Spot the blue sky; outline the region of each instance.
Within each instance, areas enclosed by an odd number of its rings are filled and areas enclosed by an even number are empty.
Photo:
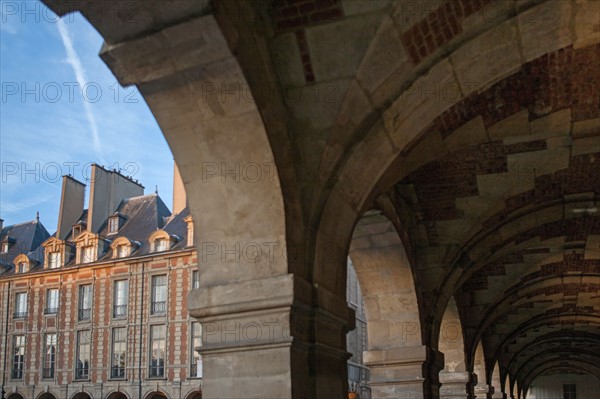
[[[122,88],[98,55],[103,39],[79,13],[68,15],[60,20],[39,1],[16,1],[0,0],[0,80],[1,84],[0,113],[0,214],[5,226],[34,219],[38,210],[42,222],[52,234],[56,228],[61,187],[61,175],[70,173],[85,184],[91,162],[119,169],[137,179],[146,187],[145,193],[153,193],[157,184],[162,199],[171,208],[173,162],[170,150],[153,116],[136,88]]]

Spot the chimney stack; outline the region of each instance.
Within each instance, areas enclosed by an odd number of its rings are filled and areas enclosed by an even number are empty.
[[[181,212],[187,205],[187,201],[185,187],[179,171],[179,169],[176,163],[174,163],[173,189],[173,205],[172,210],[173,214],[177,214]]]
[[[87,227],[88,231],[96,233],[107,218],[114,213],[123,199],[144,195],[144,187],[139,183],[130,178],[123,175],[115,170],[111,171],[93,163],[91,169],[90,194]]]
[[[3,228],[3,224],[4,220],[0,218],[0,232]]]
[[[82,215],[84,208],[85,184],[82,183],[70,176],[63,176],[61,199],[56,236],[59,239],[64,240],[71,230],[72,226],[77,222],[78,218]]]

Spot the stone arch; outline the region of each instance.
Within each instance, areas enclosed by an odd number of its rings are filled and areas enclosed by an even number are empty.
[[[71,397],[71,399],[93,399],[93,397],[86,391],[79,391],[81,392],[74,393]]]
[[[51,392],[43,392],[36,398],[39,399],[57,399],[58,397],[58,396]]]
[[[474,395],[478,398],[486,398],[489,391],[489,385],[487,379],[485,356],[483,347],[483,343],[480,341],[476,348],[475,354],[471,362],[472,366],[472,370],[477,379],[477,383],[474,389]]]
[[[504,394],[505,390],[505,384],[504,384],[500,370],[499,362],[495,362],[494,366],[490,373],[488,381],[491,387],[489,395],[488,393],[488,398],[502,398]]]
[[[445,312],[441,322],[438,350],[444,354],[444,369],[440,371],[440,381],[442,385],[440,389],[440,398],[465,397],[468,393],[472,395],[473,384],[472,373],[467,370],[467,366],[465,355],[463,331],[461,320],[455,299],[452,297],[449,301]]]
[[[422,395],[425,377],[421,366],[427,359],[427,354],[422,344],[422,333],[418,297],[414,281],[412,267],[397,229],[393,222],[380,211],[372,209],[364,215],[355,227],[349,252],[349,257],[354,267],[364,300],[368,332],[368,350],[364,355],[365,361],[371,370],[371,389],[374,397]],[[390,374],[399,374],[393,381],[389,381]],[[408,368],[415,369],[410,373],[400,373]]]
[[[13,392],[13,393],[8,394],[7,399],[25,399],[21,394],[17,392]]]
[[[122,391],[116,391],[109,393],[106,397],[106,399],[131,399],[127,393]]]
[[[202,399],[202,391],[198,389],[199,390],[193,390],[187,393],[185,397],[185,399]]]
[[[154,390],[156,391],[151,391],[147,393],[144,397],[144,399],[170,399],[169,395],[165,392],[161,390]]]

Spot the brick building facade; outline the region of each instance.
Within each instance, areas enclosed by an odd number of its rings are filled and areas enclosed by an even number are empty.
[[[201,357],[194,348],[201,345],[201,327],[187,313],[187,296],[197,278],[198,259],[191,238],[192,221],[185,208],[169,211],[157,194],[143,195],[143,186],[117,172],[94,165],[88,209],[83,209],[84,185],[68,176],[64,178],[60,213],[57,232],[52,237],[38,220],[2,229],[2,262],[4,271],[0,276],[0,313],[1,317],[0,364],[3,370],[4,397],[18,399],[152,398],[158,396],[173,399],[201,398]]]

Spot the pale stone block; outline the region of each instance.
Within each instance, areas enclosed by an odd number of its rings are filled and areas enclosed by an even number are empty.
[[[488,133],[492,139],[501,139],[506,137],[519,136],[527,136],[530,134],[529,117],[529,113],[527,109],[525,109],[512,115],[488,127]]]
[[[313,27],[306,29],[306,38],[310,50],[313,69],[317,81],[332,80],[354,76],[370,44],[381,21],[381,16],[377,14],[367,14]]]
[[[574,47],[575,49],[585,47],[591,45],[600,41],[600,2],[593,0],[577,0],[574,23],[575,34]]]
[[[526,173],[526,171],[531,171],[535,176],[539,176],[552,173],[569,167],[570,151],[568,147],[563,147],[546,150],[508,155],[509,170],[518,168]]]
[[[335,122],[339,125],[346,126],[349,122],[356,126],[359,125],[366,116],[373,111],[373,109],[368,99],[362,89],[355,80],[352,80],[346,94],[340,111]]]
[[[451,64],[447,59],[440,62],[431,69],[428,74],[420,78],[404,92],[384,114],[384,125],[398,149],[403,149],[415,139],[420,132],[430,124],[432,120],[452,106],[456,101],[460,100],[460,93],[449,94],[451,90],[458,89],[458,84],[454,78]]]
[[[387,77],[400,68],[407,70],[412,70],[412,65],[405,51],[401,40],[400,35],[392,21],[389,17],[385,17],[371,44],[357,73],[357,78],[368,92],[373,93],[387,78]]]
[[[573,129],[572,136],[575,138],[580,138],[594,136],[600,136],[600,117],[595,119],[591,119],[582,121],[578,121],[573,123]]]
[[[273,56],[273,61],[276,67],[283,86],[292,85],[301,86],[305,85],[305,80],[303,66],[296,38],[295,33],[286,33],[274,37],[271,46],[271,53]]]
[[[572,43],[570,25],[572,4],[570,1],[558,0],[551,0],[530,9],[518,15],[517,19],[520,33],[524,59],[526,63],[547,53],[551,53]]]
[[[531,133],[534,136],[550,137],[560,135],[568,135],[571,130],[571,112],[570,107],[547,115],[543,117],[536,119],[530,123]]]
[[[600,137],[585,137],[585,138],[573,140],[573,144],[571,152],[571,155],[574,156],[586,154],[592,154],[600,152]]]
[[[471,229],[473,226],[471,222],[463,219],[456,219],[458,220],[444,221],[437,221],[436,226],[438,233],[438,238],[441,244],[451,244],[460,242],[466,235]]]
[[[457,50],[450,56],[455,69],[457,78],[464,95],[468,95],[474,91],[486,88],[503,78],[512,74],[520,68],[521,64],[516,33],[517,29],[513,21],[508,21],[480,35]]]
[[[450,151],[454,151],[470,145],[480,144],[489,140],[487,134],[487,133],[482,116],[477,116],[454,131],[445,141]]]
[[[390,6],[391,0],[342,0],[341,3],[344,11],[344,15],[348,16],[352,15],[359,14],[374,12],[383,12]]]
[[[285,97],[285,103],[290,107],[294,120],[295,127],[303,131],[307,129],[318,130],[332,126],[338,113],[341,109],[348,90],[350,86],[351,80],[340,80],[318,83],[308,86],[296,88],[297,92],[287,94]]]
[[[532,189],[535,187],[533,174],[520,173],[513,171],[512,172],[509,167],[509,172],[505,173],[482,175],[477,176],[478,191],[481,196],[487,196],[504,198],[512,195]]]

